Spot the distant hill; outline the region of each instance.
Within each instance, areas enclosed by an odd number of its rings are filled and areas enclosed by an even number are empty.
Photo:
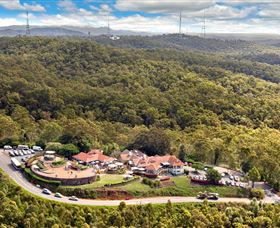
[[[179,34],[169,34],[165,35],[145,36],[123,36],[118,40],[112,40],[105,36],[97,36],[92,38],[99,43],[124,48],[152,49],[163,48],[173,49],[180,50],[189,50],[207,52],[217,52],[236,53],[245,52],[245,50],[247,55],[252,52],[261,51],[264,49],[261,44],[260,46],[254,42],[238,40],[224,40],[220,39],[212,38],[205,39],[198,36],[194,36]]]
[[[103,35],[108,33],[108,31],[107,27],[102,27],[96,28],[92,27],[64,26],[32,26],[30,30],[31,30],[31,35],[34,36],[88,36],[89,31],[91,36],[98,36]],[[10,26],[6,27],[0,27],[0,37],[7,36],[11,37],[21,35],[25,35],[25,26]],[[111,30],[111,33],[115,35],[121,36],[122,35],[150,35],[152,34],[140,32],[136,32],[124,30]]]

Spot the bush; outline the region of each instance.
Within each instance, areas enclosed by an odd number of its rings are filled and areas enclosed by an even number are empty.
[[[73,144],[64,144],[66,145],[62,145],[62,147],[58,149],[58,154],[69,158],[78,153],[79,153],[79,149]]]
[[[61,148],[62,148],[63,145],[61,143],[57,142],[49,142],[51,143],[47,143],[45,150],[46,148],[46,150],[57,151]]]
[[[62,160],[52,162],[52,166],[55,167],[60,167],[66,164],[66,161],[64,159],[60,159]]]
[[[193,162],[192,168],[199,170],[203,170],[204,168],[204,167],[203,163],[199,162],[195,162],[194,164]]]
[[[189,175],[189,171],[185,169],[184,172],[185,175]]]
[[[156,180],[157,181],[154,181],[148,178],[144,177],[142,181],[142,183],[151,187],[152,188],[156,188],[160,186],[160,181]]]
[[[263,189],[257,188],[254,188],[250,189],[249,197],[252,198],[260,199],[264,199],[265,195],[265,193]]]

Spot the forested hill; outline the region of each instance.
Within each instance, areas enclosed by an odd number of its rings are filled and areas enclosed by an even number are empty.
[[[153,145],[162,145],[163,139],[166,146],[161,152],[177,154],[179,145],[184,144],[187,149],[188,156],[194,159],[212,164],[225,164],[235,168],[256,166],[261,171],[262,177],[276,187],[280,185],[279,153],[280,145],[280,103],[279,66],[242,59],[235,60],[219,55],[162,49],[152,50],[124,49],[99,45],[95,41],[83,39],[22,37],[18,38],[0,38],[0,140],[1,144],[14,142],[47,144],[49,142],[73,143],[80,147],[86,143],[103,149],[108,152],[134,145],[139,135],[148,133]]]
[[[247,52],[247,54],[260,52],[268,48],[272,50],[274,48],[264,46],[253,42],[240,40],[225,40],[210,38],[212,39],[205,39],[198,36],[192,36],[181,34],[166,34],[168,35],[146,36],[123,36],[118,40],[113,40],[109,39],[105,36],[97,36],[92,38],[99,43],[118,47],[125,48],[133,48],[150,49],[167,48],[181,50],[190,50],[203,52],[224,53],[243,53]]]

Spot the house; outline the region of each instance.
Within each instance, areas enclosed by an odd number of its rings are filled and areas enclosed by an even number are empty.
[[[184,163],[179,160],[176,156],[172,155],[158,156],[158,155],[150,157],[140,151],[136,150],[126,150],[121,153],[120,157],[121,161],[125,163],[130,165],[133,169],[134,173],[142,173],[147,176],[150,177],[155,177],[165,172],[166,174],[166,172],[170,173],[174,175],[179,175],[184,173]],[[142,171],[144,168],[145,172]],[[138,171],[141,170],[141,172]]]
[[[147,158],[147,155],[142,152],[138,150],[124,150],[120,155],[120,161],[131,166],[136,166],[135,163],[137,163],[140,159],[145,158]]]
[[[104,155],[102,150],[99,150],[95,149],[88,152],[89,153],[82,152],[78,154],[73,156],[73,159],[78,160],[76,161],[81,162],[88,165],[91,164],[96,163],[100,163],[107,164],[112,163],[112,162],[117,159]]]

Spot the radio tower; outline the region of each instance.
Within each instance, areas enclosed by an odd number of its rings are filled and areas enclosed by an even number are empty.
[[[206,38],[206,22],[205,13],[205,9],[204,11],[204,18],[202,27],[202,31],[200,32],[203,34],[201,34],[204,39]]]
[[[30,12],[26,11],[26,36],[29,36],[31,34],[30,31],[29,18],[29,13]]]
[[[107,35],[110,36],[110,20],[109,16],[110,16],[108,11],[108,24],[107,31]]]
[[[180,10],[179,19],[179,34],[181,34],[182,18],[182,14]]]

